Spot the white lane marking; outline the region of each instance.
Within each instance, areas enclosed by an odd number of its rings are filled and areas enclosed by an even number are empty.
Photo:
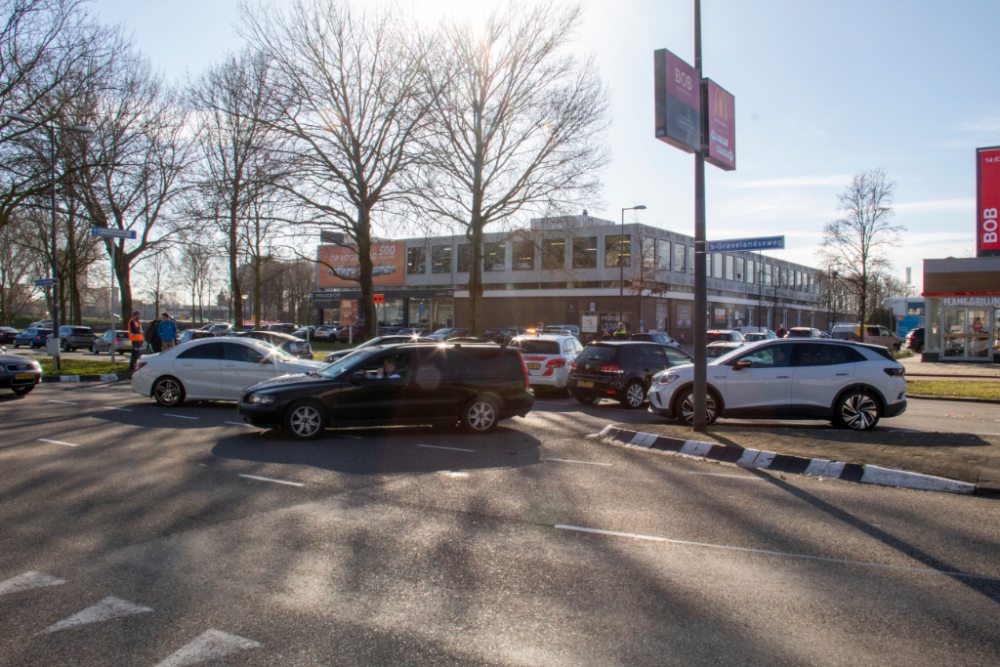
[[[77,405],[77,403],[76,402],[72,402],[57,400],[49,400],[46,402],[60,404],[73,405]]]
[[[237,652],[261,647],[263,645],[258,642],[214,629],[210,629],[156,665],[156,667],[185,667],[224,657]]]
[[[749,480],[756,480],[760,482],[761,478],[752,476],[744,475],[735,475],[719,473],[699,472],[690,472],[689,470],[688,474],[720,477],[740,479]]]
[[[575,460],[556,458],[544,458],[543,461],[552,461],[570,463],[585,464],[592,465],[607,466],[611,466],[614,464],[602,462],[598,462]]]
[[[2,582],[0,582],[0,596],[24,591],[42,587],[59,585],[65,583],[65,581],[54,576],[34,571],[27,571],[27,572]]]
[[[922,573],[939,574],[973,579],[993,581],[1000,581],[1000,577],[934,569],[926,567],[919,567],[896,565],[793,553],[690,541],[623,532],[559,524],[553,527],[557,529],[620,537],[713,549],[777,556],[868,567],[909,571]]]
[[[109,410],[122,411],[129,412],[133,412],[133,410],[131,409],[122,408],[118,407],[107,406],[105,409]]]
[[[350,439],[363,440],[362,436],[350,435],[346,434],[334,433],[330,433],[326,434],[335,437],[346,438]]]
[[[232,422],[228,421],[224,423],[231,425],[244,426],[253,428],[253,426],[244,422]]]
[[[471,449],[458,448],[452,447],[440,446],[436,446],[424,444],[419,444],[416,446],[423,448],[432,448],[436,449],[456,451],[467,452],[475,452],[475,450]]]
[[[78,626],[111,620],[117,618],[138,614],[151,612],[154,610],[113,596],[109,596],[97,603],[69,617],[50,626],[37,634],[53,633]]]
[[[71,447],[77,447],[78,445],[76,444],[62,441],[47,439],[40,438],[39,441],[54,444]]]
[[[439,471],[439,474],[441,474],[452,477],[468,477],[470,473],[463,471]]]
[[[201,418],[168,413],[163,413],[164,416],[167,416],[179,418],[191,420],[197,420]]]
[[[239,474],[240,477],[254,480],[274,483],[298,487],[304,486],[304,483],[294,482],[290,481],[258,476],[247,474]]]

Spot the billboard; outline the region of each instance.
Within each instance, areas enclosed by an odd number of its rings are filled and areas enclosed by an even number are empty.
[[[699,79],[694,68],[666,49],[654,50],[654,92],[655,98],[654,109],[655,137],[673,146],[690,153],[695,153],[701,149],[701,96]]]
[[[977,200],[976,213],[977,217],[976,230],[977,257],[993,256],[1000,256],[1000,217],[998,213],[1000,209],[1000,146],[977,149]]]
[[[319,265],[318,287],[357,287],[360,269],[356,246],[323,245],[319,247],[318,255]],[[374,265],[373,272],[373,285],[399,285],[404,283],[405,263],[405,242],[388,242],[386,243],[372,243],[371,258]]]
[[[728,171],[735,170],[736,165],[735,118],[735,101],[734,96],[710,79],[705,78],[703,106],[704,110],[704,126],[708,135],[708,150],[705,156],[705,161],[721,169]]]

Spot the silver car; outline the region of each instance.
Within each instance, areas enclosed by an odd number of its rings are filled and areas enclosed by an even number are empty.
[[[91,352],[96,355],[102,352],[109,352],[113,344],[116,352],[131,352],[131,344],[126,330],[107,330],[91,344]]]

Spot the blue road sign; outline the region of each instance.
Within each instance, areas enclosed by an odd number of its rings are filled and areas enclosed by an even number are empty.
[[[92,227],[92,236],[99,237],[129,239],[136,240],[136,232],[132,230],[112,229],[110,228]]]
[[[43,279],[39,279],[34,281],[34,285],[37,287],[53,286],[55,282],[54,279],[48,278]]]
[[[734,239],[718,241],[708,241],[706,244],[706,252],[713,253],[732,251],[753,251],[785,248],[785,236],[776,236],[774,237],[764,237],[740,239]]]

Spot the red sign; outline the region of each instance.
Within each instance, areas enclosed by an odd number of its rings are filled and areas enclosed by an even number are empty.
[[[654,118],[656,138],[690,153],[699,151],[701,147],[701,99],[700,84],[696,70],[691,66],[666,49],[654,50]]]
[[[708,134],[708,151],[705,157],[705,161],[721,169],[728,171],[735,170],[736,166],[735,125],[735,97],[710,79],[705,79],[706,87],[705,91],[706,97],[704,101],[705,117],[704,125]]]
[[[976,228],[977,256],[1000,256],[1000,217],[998,213],[1000,209],[1000,147],[977,148],[977,223]]]
[[[376,304],[383,304],[384,302],[384,294],[374,294],[373,297],[373,303]]]

